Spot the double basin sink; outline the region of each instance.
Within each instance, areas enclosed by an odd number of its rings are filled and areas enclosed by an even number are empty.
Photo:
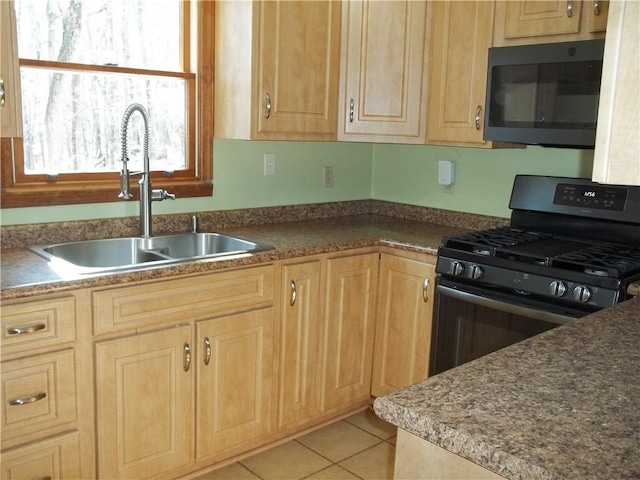
[[[54,268],[76,273],[88,274],[140,269],[167,264],[207,258],[224,258],[244,254],[248,254],[271,249],[271,246],[219,233],[185,233],[181,234],[157,236],[148,238],[138,237],[129,237],[82,241],[29,247],[30,250],[50,261]]]

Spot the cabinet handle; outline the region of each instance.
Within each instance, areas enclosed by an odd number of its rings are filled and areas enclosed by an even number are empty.
[[[185,372],[188,372],[190,367],[191,361],[191,352],[190,347],[188,343],[184,343],[183,352],[184,352],[183,359],[183,368]]]
[[[19,406],[34,403],[45,398],[47,393],[41,392],[31,396],[14,399],[9,401],[9,405],[14,406]]]
[[[593,7],[593,11],[594,15],[598,16],[601,12],[600,5],[600,1],[598,0],[594,0]]]
[[[7,332],[9,335],[13,335],[30,334],[42,330],[46,328],[45,324],[40,323],[38,324],[26,327],[13,327],[8,329]]]
[[[475,126],[476,130],[480,130],[481,128],[481,119],[482,107],[483,106],[479,105],[478,106],[475,113]]]
[[[204,365],[209,365],[211,357],[211,343],[209,338],[205,337],[204,341],[205,351],[204,361]]]
[[[269,93],[266,93],[265,98],[265,118],[268,119],[270,118],[271,110],[271,98]]]
[[[567,17],[570,18],[573,16],[573,2],[572,0],[568,0],[567,2],[567,6],[566,10],[567,14]]]
[[[290,295],[290,306],[294,306],[296,300],[297,294],[295,280],[291,280],[290,287],[291,294]]]
[[[353,99],[350,100],[349,115],[349,122],[352,123],[353,123],[354,119],[354,110],[355,108]]]
[[[423,300],[426,304],[427,303],[429,299],[428,294],[429,282],[429,278],[425,278],[423,284]]]
[[[2,76],[0,74],[0,107],[5,107],[5,96],[6,98],[5,91],[4,80]]]

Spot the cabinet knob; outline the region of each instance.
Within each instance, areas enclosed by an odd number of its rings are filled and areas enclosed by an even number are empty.
[[[0,74],[0,107],[5,107],[5,91],[4,80],[2,76]]]
[[[428,294],[429,282],[429,278],[425,278],[423,284],[423,300],[426,304],[427,303],[429,299]]]
[[[354,101],[353,99],[350,100],[349,113],[349,122],[352,123],[353,123],[354,119],[354,112],[355,108]]]
[[[14,399],[9,401],[9,406],[18,406],[30,404],[46,398],[46,392],[41,392],[30,396]]]
[[[190,368],[191,360],[191,352],[190,347],[188,343],[184,343],[183,350],[183,368],[185,372],[188,372]]]
[[[598,0],[594,0],[593,7],[593,14],[597,16],[600,15],[601,11],[600,6],[600,1]]]
[[[34,333],[38,331],[46,329],[46,325],[41,323],[37,323],[39,324],[28,326],[22,326],[12,327],[7,329],[7,333],[10,335],[16,335],[29,334]]]
[[[209,365],[211,357],[211,343],[209,338],[205,336],[204,343],[205,351],[204,362],[204,366]]]
[[[290,306],[294,306],[297,297],[297,293],[295,280],[291,280],[290,285]]]
[[[476,110],[475,117],[475,126],[476,130],[480,130],[481,128],[481,120],[482,106],[480,105],[478,105]]]
[[[270,118],[271,110],[271,98],[269,93],[266,93],[265,98],[265,118],[268,119]]]
[[[568,0],[566,9],[567,17],[570,18],[573,16],[573,2],[572,0]]]

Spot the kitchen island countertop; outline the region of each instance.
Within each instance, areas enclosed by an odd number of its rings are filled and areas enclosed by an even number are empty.
[[[570,325],[557,328],[430,378],[425,381],[376,400],[374,406],[377,415],[402,429],[509,479],[640,479],[640,411],[638,400],[640,396],[640,298],[636,297],[581,319]]]

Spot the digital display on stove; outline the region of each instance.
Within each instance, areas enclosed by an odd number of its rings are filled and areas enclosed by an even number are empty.
[[[554,200],[554,204],[604,210],[623,211],[624,209],[627,197],[627,190],[624,188],[596,185],[598,186],[589,186],[569,184],[558,184],[556,190]]]

